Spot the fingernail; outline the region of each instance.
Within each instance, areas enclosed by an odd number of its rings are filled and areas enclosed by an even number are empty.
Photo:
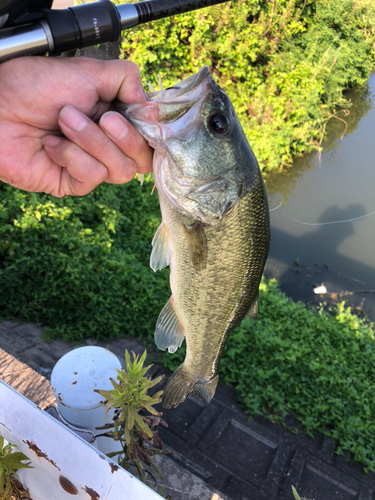
[[[123,120],[121,116],[114,112],[110,112],[103,115],[100,121],[100,124],[104,131],[115,140],[119,140],[123,139],[128,132],[128,126],[124,119]]]
[[[61,141],[61,138],[54,136],[49,135],[42,138],[42,142],[44,146],[51,147],[53,148],[54,147]]]
[[[60,119],[63,124],[72,130],[76,132],[80,132],[87,126],[88,120],[86,116],[75,108],[69,105],[64,107],[60,114]]]

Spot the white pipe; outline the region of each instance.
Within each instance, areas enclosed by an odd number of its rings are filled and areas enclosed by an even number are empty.
[[[51,375],[51,386],[57,401],[59,411],[66,421],[74,426],[91,431],[96,435],[106,432],[97,428],[113,422],[114,410],[107,410],[103,403],[104,398],[93,390],[109,390],[114,389],[109,378],[117,379],[117,370],[121,370],[121,363],[115,355],[102,347],[86,346],[71,351],[62,357],[55,366]],[[121,450],[121,445],[111,438],[101,437],[95,441],[94,445],[105,454]]]

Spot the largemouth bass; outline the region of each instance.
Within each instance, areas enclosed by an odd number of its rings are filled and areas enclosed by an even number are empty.
[[[135,127],[155,150],[153,165],[155,183],[159,193],[162,221],[153,239],[150,264],[154,272],[170,264],[170,283],[172,295],[160,314],[156,324],[155,341],[159,349],[175,352],[186,338],[186,356],[184,362],[172,375],[167,384],[162,401],[164,408],[175,407],[193,393],[208,404],[215,393],[218,380],[218,366],[227,337],[245,316],[256,317],[258,310],[258,289],[268,252],[270,235],[268,204],[264,185],[257,161],[248,143],[228,96],[214,81],[207,66],[203,67],[199,72],[168,89],[150,93],[146,104],[129,105],[124,115]]]

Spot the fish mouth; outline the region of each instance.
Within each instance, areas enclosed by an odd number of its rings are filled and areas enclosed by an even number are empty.
[[[214,82],[208,67],[204,66],[198,73],[184,80],[165,90],[148,94],[149,101],[157,103],[155,111],[156,111],[157,121],[162,125],[174,122],[190,111],[198,102],[202,102],[206,95],[211,89]]]
[[[146,93],[147,105],[124,104],[117,100],[113,104],[113,109],[120,112],[132,122],[133,114],[135,112],[139,115],[138,107],[144,106],[145,110],[143,118],[162,125],[174,122],[184,115],[196,104],[204,99],[215,83],[212,77],[208,66],[204,66],[197,73],[166,89],[154,92]]]
[[[199,72],[164,90],[147,93],[146,95],[149,101],[161,101],[159,102],[175,100],[178,101],[187,97],[194,100],[194,96],[202,83],[206,80],[210,80],[209,84],[214,83],[208,66],[206,65],[199,70]],[[189,93],[189,97],[185,95]]]

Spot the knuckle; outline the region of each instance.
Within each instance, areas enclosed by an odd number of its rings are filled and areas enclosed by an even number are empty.
[[[73,183],[75,184],[71,186],[71,191],[73,196],[84,196],[90,193],[96,186],[90,187],[84,186],[78,183]]]
[[[140,69],[138,65],[134,62],[129,60],[120,60],[116,61],[117,64],[121,64],[126,72],[126,73],[130,73],[136,75],[136,76],[140,76]]]
[[[59,189],[55,191],[56,190],[50,190],[52,191],[48,194],[52,194],[54,197],[62,199],[66,194],[65,191],[64,193],[60,187]]]
[[[74,167],[80,160],[80,152],[78,148],[73,144],[66,143],[62,148],[62,156],[64,165],[63,166],[69,169],[70,168]]]
[[[137,169],[135,164],[133,161],[130,165],[128,161],[127,164],[122,166],[121,168],[116,169],[116,171],[111,174],[109,178],[111,180],[108,182],[115,184],[122,184],[130,182],[134,177],[137,171]]]
[[[108,171],[106,167],[98,162],[95,163],[95,168],[93,168],[91,173],[90,176],[90,185],[91,185],[95,186],[91,188],[89,192],[95,187],[105,181],[105,180],[108,176]]]

